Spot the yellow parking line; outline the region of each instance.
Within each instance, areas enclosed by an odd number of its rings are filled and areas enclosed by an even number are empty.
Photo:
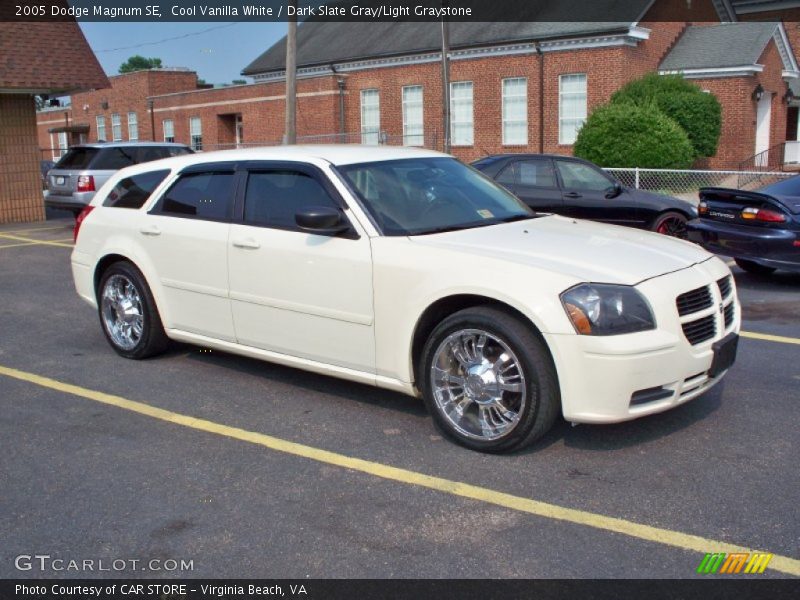
[[[740,331],[741,336],[746,338],[789,344],[800,345],[800,338],[782,336],[744,331]]]
[[[0,245],[0,250],[8,248],[12,248],[26,246],[32,246],[37,244],[30,242],[23,242],[21,243],[17,243],[2,245]]]
[[[420,487],[525,513],[621,534],[651,542],[700,553],[753,553],[752,549],[711,539],[581,510],[568,508],[465,483],[427,475],[417,472],[357,458],[214,422],[159,408],[140,402],[70,384],[16,369],[0,366],[0,374],[46,388],[77,396],[170,423],[258,445],[272,450],[363,473],[384,479]],[[800,576],[800,559],[774,554],[768,568],[790,575]]]
[[[12,240],[22,242],[26,242],[34,245],[38,244],[41,245],[45,245],[63,247],[67,247],[72,248],[74,244],[69,244],[60,242],[39,240],[13,235],[9,235],[0,233],[0,238]]]
[[[60,229],[69,230],[73,227],[65,225],[48,227],[36,228],[31,228],[15,230],[0,230],[0,234],[13,234],[28,233],[42,231],[48,231]]]

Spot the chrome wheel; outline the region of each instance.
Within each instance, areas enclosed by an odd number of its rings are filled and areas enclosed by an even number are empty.
[[[436,407],[452,427],[461,434],[473,439],[485,441],[497,440],[509,434],[518,424],[526,406],[527,390],[526,381],[520,362],[514,353],[504,341],[486,331],[478,329],[462,329],[451,334],[443,340],[434,353],[430,371],[431,386]]]
[[[142,338],[143,330],[143,308],[140,294],[136,287],[129,278],[121,274],[114,274],[106,280],[102,293],[101,302],[101,313],[103,324],[110,338],[115,345],[124,350],[133,350]]]

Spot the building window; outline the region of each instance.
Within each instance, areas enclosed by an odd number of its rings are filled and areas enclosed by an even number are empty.
[[[380,140],[380,112],[379,91],[376,89],[361,90],[361,140],[362,144],[378,144]]]
[[[198,151],[202,151],[202,125],[201,118],[197,117],[192,117],[190,120],[190,144],[193,150]]]
[[[174,125],[174,121],[171,119],[166,119],[162,121],[163,129],[163,141],[171,143],[175,142]]]
[[[59,158],[63,157],[67,152],[68,148],[68,134],[65,132],[58,132]]]
[[[106,141],[106,131],[105,116],[97,116],[96,119],[97,137],[97,141]]]
[[[587,116],[587,74],[571,74],[559,76],[559,144],[570,145],[575,142],[578,132],[586,120]]]
[[[121,119],[119,114],[111,114],[112,136],[112,141],[121,141],[122,139]]]
[[[138,141],[138,123],[137,114],[134,112],[128,112],[128,133],[130,141]]]
[[[403,128],[403,144],[409,146],[424,146],[423,105],[423,87],[418,86],[406,86],[402,88],[402,106]]]
[[[502,144],[507,145],[528,145],[527,94],[527,78],[509,78],[502,81]]]
[[[452,145],[457,146],[468,146],[473,144],[474,138],[473,105],[473,82],[453,82],[451,86],[451,135]]]

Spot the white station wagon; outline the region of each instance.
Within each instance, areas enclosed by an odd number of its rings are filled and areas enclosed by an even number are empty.
[[[123,169],[104,186],[78,220],[72,266],[77,293],[98,309],[102,329],[115,352],[139,360],[162,352],[170,338],[423,397],[437,425],[452,439],[472,449],[497,452],[522,448],[547,432],[560,412],[568,421],[586,423],[619,422],[663,411],[695,398],[719,381],[735,359],[741,315],[732,278],[726,263],[691,243],[650,233],[533,212],[507,191],[450,156],[426,150],[342,145],[251,149],[177,157]]]

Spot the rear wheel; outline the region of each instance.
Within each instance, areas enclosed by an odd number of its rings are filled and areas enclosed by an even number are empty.
[[[734,258],[736,264],[743,270],[749,273],[759,275],[771,275],[777,268],[765,266],[753,261],[739,258]]]
[[[420,369],[420,376],[426,404],[440,430],[451,439],[471,449],[487,452],[504,452],[520,449],[544,435],[553,426],[560,403],[555,372],[550,355],[543,341],[518,319],[502,311],[486,307],[476,307],[460,311],[446,318],[435,329],[424,346]]]
[[[687,239],[687,229],[686,225],[688,220],[684,214],[673,211],[668,211],[659,215],[654,221],[652,225],[652,230],[658,233],[682,239]]]
[[[134,359],[143,359],[162,352],[167,348],[168,341],[150,290],[141,272],[132,264],[125,262],[116,262],[103,273],[98,290],[98,307],[101,324],[107,339],[114,350],[123,357]]]

